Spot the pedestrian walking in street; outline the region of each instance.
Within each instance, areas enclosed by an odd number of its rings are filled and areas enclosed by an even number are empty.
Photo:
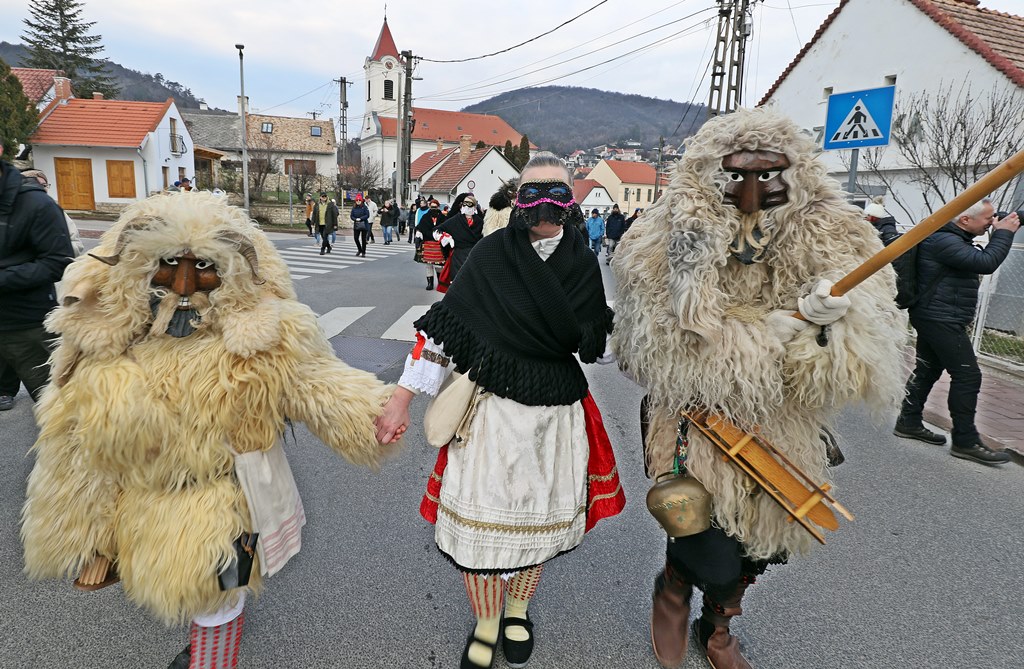
[[[45,317],[57,305],[55,283],[60,281],[65,268],[75,256],[64,211],[46,194],[46,189],[36,177],[26,179],[16,167],[3,159],[3,137],[0,137],[0,220],[3,224],[0,236],[0,332],[0,369],[4,375],[0,379],[0,410],[11,409],[21,381],[34,401],[40,400],[48,380],[49,362],[54,337],[43,327]]]
[[[916,331],[916,366],[906,386],[906,393],[894,430],[894,435],[937,445],[945,444],[945,436],[931,431],[923,425],[923,411],[931,390],[943,371],[949,372],[950,380],[947,404],[952,423],[950,454],[956,457],[990,465],[1006,463],[1011,457],[1003,450],[993,448],[984,443],[976,427],[975,418],[982,379],[982,374],[970,339],[969,330],[975,317],[981,275],[992,274],[1007,257],[1020,222],[1016,212],[997,220],[992,202],[987,199],[974,205],[919,244],[917,260],[917,295],[909,310],[910,321]],[[975,246],[974,239],[992,228],[988,245],[983,248]]]
[[[431,198],[426,209],[421,212],[415,230],[415,237],[417,246],[414,260],[426,266],[427,279],[426,290],[433,290],[435,286],[435,278],[445,261],[440,242],[434,238],[434,231],[444,222],[439,203],[436,199]]]
[[[422,198],[418,198],[410,207],[407,223],[408,227],[408,236],[407,243],[413,244],[415,237],[416,227],[419,223],[421,217],[428,209],[427,201]]]
[[[392,200],[387,200],[380,212],[382,230],[383,230],[384,245],[391,245],[396,223],[399,215],[399,211]]]
[[[624,233],[628,231],[634,223],[642,214],[644,210],[637,208],[630,217],[626,219]]]
[[[373,200],[372,198],[366,198],[365,203],[369,211],[369,217],[367,221],[367,233],[368,243],[375,243],[375,240],[373,232],[373,225],[377,217],[379,209],[377,204]]]
[[[586,221],[586,229],[589,240],[589,244],[591,249],[595,255],[599,255],[605,231],[605,224],[599,213],[598,209],[594,208],[591,212],[591,216]]]
[[[314,205],[312,216],[317,225],[318,232],[321,243],[320,255],[331,252],[333,247],[330,240],[333,240],[338,226],[339,212],[336,204],[328,199],[327,192],[321,192],[319,202]]]
[[[449,285],[456,277],[476,244],[482,239],[483,223],[483,216],[479,208],[475,197],[469,193],[462,193],[456,199],[452,207],[460,212],[449,217],[434,231],[434,238],[442,242],[442,248],[449,239],[452,246],[445,265],[448,270],[446,278]]]
[[[313,213],[314,201],[311,193],[306,193],[304,197],[305,219],[305,224],[308,231],[306,236],[314,237]]]
[[[47,324],[61,339],[53,357],[54,382],[39,404],[35,464],[29,477],[21,528],[26,574],[33,579],[58,579],[76,573],[75,587],[91,592],[119,581],[128,600],[168,626],[191,620],[188,643],[171,664],[170,669],[232,669],[237,666],[247,599],[259,591],[300,551],[306,515],[282,445],[291,422],[302,422],[325,444],[357,465],[376,466],[385,455],[375,437],[375,420],[391,391],[371,374],[351,368],[335,357],[313,312],[295,299],[286,263],[275,247],[241,209],[210,193],[145,198],[129,206],[89,256],[78,257],[65,274],[68,299],[48,317]],[[115,636],[102,643],[121,644],[126,636]],[[122,656],[131,657],[136,649],[125,646]],[[54,215],[55,230],[64,222]],[[68,657],[67,666],[83,665]]]
[[[606,222],[606,231],[607,241],[606,258],[605,262],[609,265],[614,253],[615,249],[626,229],[626,221],[617,204],[613,205],[611,213]]]
[[[370,214],[369,209],[364,203],[362,194],[357,194],[354,201],[355,203],[350,212],[350,217],[353,223],[353,235],[357,250],[355,255],[365,257],[369,227],[369,220]]]
[[[730,626],[735,616],[755,610],[769,617],[771,601],[744,602],[745,593],[764,571],[818,544],[815,537],[772,497],[776,489],[765,490],[716,444],[735,445],[736,453],[755,440],[766,458],[749,471],[770,472],[773,464],[802,472],[820,487],[829,480],[826,465],[839,411],[848,403],[863,402],[879,413],[894,405],[901,395],[907,321],[892,301],[893,269],[887,266],[842,297],[831,296],[832,280],[844,275],[883,247],[817,158],[818,148],[794,122],[765,107],[710,118],[691,139],[658,208],[621,240],[611,266],[617,283],[616,322],[612,343],[622,369],[649,390],[640,412],[647,476],[657,480],[648,504],[669,535],[665,566],[654,581],[650,633],[655,657],[663,667],[681,667],[686,658],[693,587],[703,590],[703,607],[693,626],[695,640],[713,668],[750,669]],[[767,617],[761,647],[770,643]],[[665,515],[659,500],[680,512]],[[782,454],[777,460],[761,441]]]
[[[417,340],[395,392],[377,423],[379,442],[389,444],[409,428],[408,404],[417,392],[437,395],[452,368],[477,384],[471,408],[447,407],[468,424],[440,452],[419,510],[434,525],[437,548],[461,571],[476,623],[466,642],[459,665],[461,669],[492,667],[499,641],[507,664],[520,668],[529,660],[542,617],[532,618],[528,610],[546,562],[578,545],[599,519],[617,514],[625,504],[608,439],[579,362],[592,363],[602,358],[613,315],[606,303],[598,262],[573,224],[583,217],[572,195],[569,173],[560,159],[546,152],[536,154],[525,167],[511,224],[478,242],[446,296],[416,322]],[[434,401],[444,410],[444,393]]]

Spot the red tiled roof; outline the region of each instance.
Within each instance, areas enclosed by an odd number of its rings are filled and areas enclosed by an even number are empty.
[[[1017,85],[1024,87],[1024,17],[979,7],[979,0],[906,0],[983,58]],[[841,0],[840,4],[828,16],[809,41],[801,50],[764,95],[758,105],[765,104],[789,74],[815,44],[850,0]]]
[[[140,147],[146,135],[155,129],[165,113],[173,102],[170,98],[164,103],[85,99],[75,98],[56,106],[31,137],[31,144],[71,145],[78,146]]]
[[[437,165],[457,149],[453,148],[444,149],[439,152],[435,151],[429,152],[418,157],[410,166],[410,179],[417,180],[432,168]]]
[[[34,105],[40,102],[54,84],[53,80],[55,76],[60,76],[64,73],[60,70],[11,67],[11,71],[17,77],[21,84],[24,92]]]
[[[573,191],[574,197],[577,203],[582,203],[595,187],[604,187],[595,180],[589,179],[575,179],[573,183]]]
[[[623,183],[640,184],[655,184],[656,170],[654,166],[646,163],[627,161],[606,160],[605,162]]]
[[[381,31],[379,35],[372,54],[369,60],[379,61],[385,56],[391,56],[396,59],[399,59],[399,53],[385,17]]]
[[[413,107],[413,116],[416,122],[412,135],[414,140],[434,141],[439,138],[447,142],[459,142],[461,135],[469,134],[474,145],[481,140],[488,146],[504,146],[506,141],[511,141],[514,146],[518,146],[523,136],[498,116]],[[383,137],[395,137],[397,128],[396,118],[379,117]],[[531,148],[536,148],[531,142]]]
[[[450,156],[426,182],[421,186],[421,190],[429,193],[450,192],[477,166],[492,149],[472,149],[464,162],[460,163],[459,159],[461,151]]]

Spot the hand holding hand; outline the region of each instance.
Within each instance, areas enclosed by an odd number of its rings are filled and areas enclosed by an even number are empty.
[[[413,394],[405,388],[399,387],[385,405],[383,412],[375,421],[375,427],[377,428],[376,437],[380,444],[385,445],[395,443],[401,439],[408,427],[409,421],[409,415],[408,408]]]
[[[808,321],[799,319],[795,317],[793,312],[788,310],[775,310],[769,314],[765,319],[766,326],[783,344],[787,343],[802,331],[812,324]]]
[[[838,320],[844,316],[850,307],[850,299],[846,296],[834,297],[829,294],[834,283],[827,280],[820,280],[809,295],[798,300],[799,313],[807,320],[818,325],[828,325]]]

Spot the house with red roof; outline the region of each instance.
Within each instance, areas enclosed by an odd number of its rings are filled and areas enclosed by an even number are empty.
[[[595,180],[591,179],[575,179],[573,183],[573,190],[575,198],[585,213],[595,208],[599,209],[602,214],[610,209],[616,202],[611,196],[607,189]]]
[[[393,183],[398,160],[397,138],[399,103],[404,92],[403,64],[386,18],[370,56],[365,59],[364,67],[366,84],[365,97],[365,109],[359,136],[362,160],[380,163],[384,179],[383,187]],[[499,116],[433,109],[416,106],[412,108],[412,129],[411,159],[414,163],[421,155],[434,152],[439,141],[444,148],[457,149],[466,136],[473,146],[482,141],[487,146],[504,147],[507,140],[517,147],[522,139],[522,134],[513,128]]]
[[[656,195],[656,167],[648,163],[616,160],[601,160],[587,176],[601,184],[611,196],[613,204],[617,203],[623,212],[646,207],[653,203]]]
[[[410,166],[411,189],[414,195],[436,198],[442,205],[452,203],[459,193],[470,192],[477,197],[481,206],[485,208],[489,199],[502,185],[519,176],[519,170],[495,147],[489,146],[477,149],[466,137],[457,148],[447,148],[439,139],[434,151],[421,155]]]
[[[30,138],[34,167],[46,173],[54,187],[50,193],[65,210],[95,210],[116,212],[132,202],[169,187],[175,181],[194,178],[193,145],[191,137],[173,100],[169,98],[161,103],[108,100],[95,93],[93,99],[58,98],[48,105],[35,132]]]
[[[58,98],[71,98],[71,80],[65,77],[63,71],[59,70],[31,68],[12,67],[11,71],[21,84],[24,92],[38,111],[42,112],[49,102]]]
[[[895,85],[897,114],[928,114],[920,103],[922,95],[950,94],[958,100],[972,99],[961,107],[970,110],[984,127],[986,113],[1015,114],[1019,124],[1024,106],[1024,17],[983,8],[978,0],[891,0],[882,4],[875,0],[842,0],[804,47],[800,50],[759,102],[776,107],[822,141],[829,94]],[[936,206],[937,199],[949,199],[955,193],[951,190],[941,198],[932,195],[930,205],[922,197],[923,188],[907,171],[909,165],[894,143],[880,149],[861,149],[854,199],[885,193],[887,210],[904,226],[920,221]],[[832,174],[845,184],[849,173],[849,150],[824,152],[823,157]],[[1017,102],[1004,105],[1005,109],[993,110],[985,102],[992,93],[1015,95]],[[1019,205],[1024,195],[1024,181],[1018,180],[1016,198],[1011,184],[1009,206]],[[878,173],[872,176],[871,162],[878,158]]]

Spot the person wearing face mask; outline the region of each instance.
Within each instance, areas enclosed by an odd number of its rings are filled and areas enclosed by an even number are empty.
[[[468,374],[482,394],[469,417],[464,439],[454,439],[441,449],[419,510],[435,527],[435,545],[461,572],[477,622],[461,654],[460,669],[491,668],[499,642],[509,666],[524,667],[533,650],[535,626],[527,611],[546,562],[579,545],[599,519],[616,515],[625,504],[611,448],[580,363],[612,362],[604,355],[614,313],[607,307],[598,261],[574,225],[584,217],[572,194],[571,177],[560,158],[541,151],[525,167],[509,225],[479,241],[444,298],[415,323],[417,339],[396,390],[378,422],[378,440],[385,445],[399,439],[409,426],[409,402],[419,392],[435,395],[451,369]]]
[[[483,216],[479,209],[476,198],[470,192],[458,195],[450,210],[459,212],[448,217],[433,233],[435,239],[442,242],[442,246],[447,246],[449,239],[453,245],[447,262],[449,267],[448,278],[449,283],[454,280],[476,243],[482,239],[483,221]],[[447,239],[443,235],[448,235]]]
[[[426,290],[434,290],[435,276],[445,262],[440,242],[434,238],[434,230],[444,222],[439,203],[436,199],[430,198],[428,207],[420,215],[415,230],[415,237],[418,248],[414,259],[426,265],[427,275],[427,283]]]

